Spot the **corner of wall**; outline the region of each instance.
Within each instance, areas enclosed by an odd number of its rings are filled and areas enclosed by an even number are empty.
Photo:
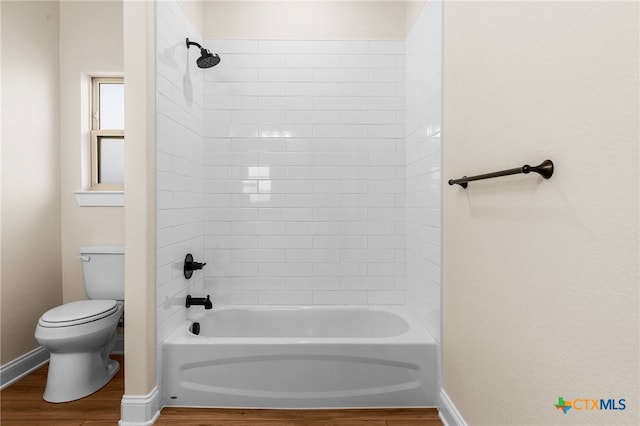
[[[201,0],[177,0],[182,9],[184,13],[191,22],[201,37],[204,32],[205,1]]]
[[[127,319],[125,338],[125,362],[127,366],[125,378],[125,395],[146,395],[156,387],[155,261],[155,97],[155,2],[133,2],[125,1],[123,5],[124,52],[126,128],[128,138],[138,143],[125,145],[125,164],[135,164],[137,167],[127,167],[125,171],[126,200],[125,219],[125,314]]]
[[[441,389],[438,404],[439,416],[444,425],[445,426],[467,426],[466,422],[444,389]]]
[[[2,176],[1,180],[2,206],[1,214],[2,236],[1,279],[2,351],[0,355],[0,362],[6,363],[38,347],[33,334],[40,315],[62,301],[62,277],[60,261],[60,170],[59,155],[60,133],[59,106],[60,102],[59,79],[59,4],[55,2],[2,2],[2,123]],[[32,62],[34,55],[43,61],[34,68]],[[30,295],[29,304],[20,303],[26,294]],[[25,102],[27,98],[38,102]],[[38,264],[34,269],[34,258]]]
[[[405,26],[406,24],[405,33],[407,38],[411,32],[427,1],[428,0],[410,0],[404,2],[405,6]]]
[[[151,426],[156,422],[160,415],[161,406],[160,395],[157,387],[154,387],[147,395],[123,395],[121,403],[121,418],[118,424],[120,426]]]
[[[203,210],[204,195],[203,172],[204,165],[203,126],[204,71],[194,65],[199,53],[197,49],[189,49],[184,45],[185,36],[203,44],[197,17],[198,12],[202,20],[202,5],[181,1],[165,1],[157,4],[156,53],[158,59],[156,96],[158,101],[156,113],[158,166],[157,171],[157,245],[156,300],[157,370],[158,384],[162,388],[163,376],[162,344],[170,334],[186,320],[184,301],[187,294],[201,295],[203,291],[203,272],[198,272],[188,281],[180,269],[188,252],[199,262],[205,257],[204,247]]]

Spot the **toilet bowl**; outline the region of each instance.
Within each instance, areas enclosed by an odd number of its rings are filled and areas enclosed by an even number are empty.
[[[37,341],[50,352],[49,372],[43,398],[49,402],[65,402],[75,400],[91,394],[105,386],[118,371],[120,367],[117,361],[111,360],[109,356],[115,344],[117,326],[123,307],[112,300],[90,300],[69,303],[48,311],[40,318],[35,334]]]
[[[35,331],[35,338],[50,354],[47,382],[43,397],[46,401],[55,403],[72,401],[92,394],[108,383],[120,369],[118,362],[109,358],[116,341],[118,323],[122,315],[124,290],[123,251],[122,246],[95,246],[82,248],[80,258],[83,262],[83,273],[87,294],[91,300],[72,302],[54,308],[42,314]]]

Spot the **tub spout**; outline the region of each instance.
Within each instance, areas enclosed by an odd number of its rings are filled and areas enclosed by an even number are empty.
[[[212,309],[213,305],[209,295],[206,296],[206,298],[195,298],[190,295],[188,295],[186,299],[186,307],[188,308],[192,306],[201,305],[199,306],[204,306],[205,309]]]

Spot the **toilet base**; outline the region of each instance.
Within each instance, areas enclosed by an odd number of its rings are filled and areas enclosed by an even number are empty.
[[[51,354],[50,359],[46,386],[43,399],[48,402],[55,403],[68,402],[88,396],[105,386],[121,368],[118,362],[103,356],[100,351],[86,353],[75,353]]]

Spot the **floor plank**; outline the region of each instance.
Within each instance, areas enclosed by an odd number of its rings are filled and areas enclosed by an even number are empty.
[[[343,410],[274,410],[222,409],[167,407],[162,410],[156,425],[165,426],[352,426],[442,426],[436,409],[365,409]],[[80,400],[59,404],[46,403],[42,398],[46,382],[47,366],[42,367],[0,392],[0,425],[5,426],[108,426],[117,425],[120,415],[120,404],[124,389],[124,363],[123,356],[115,355],[111,357],[121,362],[121,369],[111,382],[97,392]]]
[[[97,392],[85,398],[71,402],[54,404],[46,402],[42,398],[45,389],[48,365],[42,367],[0,392],[0,421],[3,426],[27,426],[54,425],[81,426],[88,420],[104,422],[103,424],[116,425],[120,417],[120,404],[124,389],[124,360],[122,355],[111,355],[121,364],[121,369],[111,381]]]
[[[157,426],[173,426],[177,425],[194,426],[204,425],[211,426],[223,425],[236,426],[258,425],[307,426],[390,426],[394,421],[393,426],[411,425],[436,426],[442,426],[436,408],[396,409],[310,410],[253,410],[165,407],[162,411]]]

